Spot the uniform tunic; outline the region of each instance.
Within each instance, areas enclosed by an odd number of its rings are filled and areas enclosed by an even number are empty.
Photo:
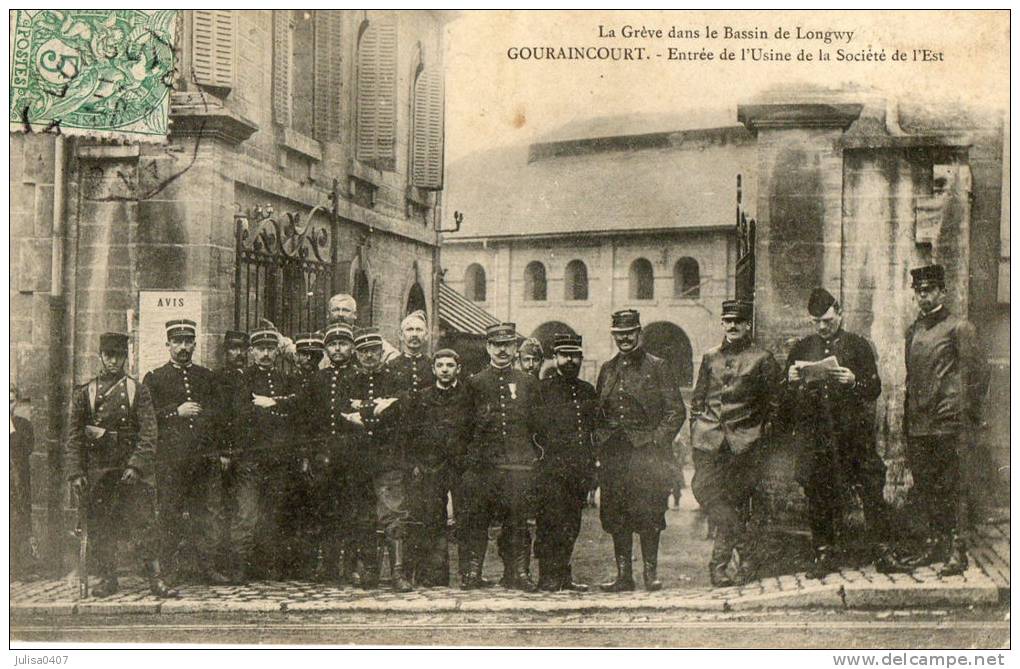
[[[876,451],[874,423],[875,401],[882,392],[873,349],[867,339],[841,329],[828,339],[813,334],[798,341],[790,351],[783,376],[785,405],[794,438],[801,448],[796,475],[807,496],[809,520],[816,546],[831,545],[835,539],[837,514],[844,511],[851,486],[858,491],[873,539],[884,541],[887,537],[887,522],[882,493],[885,477],[885,466]],[[791,382],[787,380],[790,367],[797,361],[820,361],[833,355],[841,366],[851,370],[856,380],[852,386],[830,380],[809,384],[804,381]]]
[[[89,485],[86,497],[89,538],[89,570],[104,574],[115,574],[117,539],[130,539],[143,560],[156,558],[158,549],[158,537],[155,532],[154,456],[156,444],[157,426],[151,398],[145,386],[124,375],[102,375],[75,389],[72,393],[70,427],[65,454],[65,469],[69,480],[86,475]],[[121,478],[126,468],[133,468],[142,476],[142,480],[131,484],[122,482]],[[86,435],[86,426],[93,426],[106,430],[100,438],[94,440]]]
[[[596,388],[599,404],[600,441],[598,454],[601,465],[600,483],[601,489],[600,517],[604,529],[611,534],[659,531],[665,528],[665,512],[673,474],[672,441],[686,419],[686,412],[677,381],[667,369],[664,361],[640,347],[626,354],[619,353],[600,368]]]
[[[213,507],[213,484],[219,477],[216,437],[219,425],[220,394],[215,384],[215,373],[197,364],[180,365],[168,362],[147,374],[142,383],[151,393],[158,426],[157,457],[159,472],[157,487],[159,491],[159,517],[163,543],[162,556],[171,568],[188,557],[195,571],[210,567],[218,537],[215,531],[217,514]],[[202,414],[188,417],[178,415],[178,406],[186,402],[196,402],[202,406]]]
[[[696,499],[707,512],[717,529],[713,561],[728,561],[733,549],[745,539],[743,513],[759,479],[757,447],[765,435],[766,428],[780,402],[779,367],[771,353],[758,347],[747,337],[734,343],[726,342],[704,354],[691,402],[693,455],[696,472],[691,486]]]
[[[598,400],[594,386],[577,378],[569,379],[555,371],[540,382],[543,432],[540,443],[545,450],[538,464],[536,495],[538,504],[535,554],[539,560],[543,576],[568,577],[569,561],[581,526],[581,516],[590,482],[594,473],[594,437]]]
[[[987,389],[988,377],[987,364],[977,344],[976,331],[971,323],[951,313],[946,305],[932,313],[921,315],[908,329],[905,346],[906,376],[906,395],[904,409],[904,432],[907,436],[907,463],[914,477],[913,495],[917,498],[917,508],[927,513],[930,531],[939,534],[966,530],[966,496],[961,489],[962,480],[968,479],[966,468],[973,466],[971,453],[973,433],[980,420],[981,401]]]
[[[258,519],[259,479],[253,458],[251,424],[253,409],[248,383],[248,371],[244,368],[222,368],[216,372],[215,382],[220,395],[221,410],[215,452],[230,459],[230,467],[220,475],[220,485],[214,489],[219,493],[219,501],[211,506],[221,515],[217,521],[220,527],[222,560],[231,568],[250,563],[254,547]]]

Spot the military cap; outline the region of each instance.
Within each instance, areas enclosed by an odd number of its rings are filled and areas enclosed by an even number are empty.
[[[493,324],[486,328],[486,338],[488,343],[495,343],[516,342],[517,338],[516,331],[516,324],[511,322]]]
[[[382,337],[377,328],[373,327],[365,327],[358,330],[354,338],[354,347],[358,350],[374,347],[381,347],[383,342]]]
[[[726,300],[722,302],[722,319],[727,319],[747,321],[751,321],[753,316],[753,303],[742,300]]]
[[[438,359],[443,358],[453,358],[458,364],[462,361],[459,355],[454,349],[448,348],[443,348],[435,352],[432,357],[432,361],[434,362]]]
[[[224,347],[238,346],[247,347],[249,343],[249,338],[247,333],[233,330],[227,330],[224,335]]]
[[[611,332],[625,332],[641,328],[640,315],[638,311],[634,309],[624,309],[616,312],[612,314]]]
[[[520,345],[519,350],[521,354],[535,355],[539,357],[544,357],[544,351],[541,342],[535,338],[527,338]]]
[[[346,339],[352,342],[354,338],[352,329],[348,324],[341,322],[337,322],[329,326],[324,337],[324,344],[328,344],[332,341],[339,339]]]
[[[819,318],[825,314],[836,302],[835,297],[825,289],[820,287],[814,289],[810,295],[807,308],[810,315],[815,318]]]
[[[167,340],[180,336],[186,336],[195,337],[197,333],[197,325],[195,321],[188,319],[176,319],[165,322],[165,327]]]
[[[100,334],[99,348],[101,352],[122,352],[126,353],[128,350],[128,335],[123,333],[108,332]]]
[[[269,344],[275,346],[279,345],[280,335],[275,329],[265,328],[261,328],[254,331],[250,334],[250,345],[254,347],[263,344]]]
[[[937,264],[933,264],[910,270],[912,278],[912,287],[916,289],[933,286],[940,288],[945,288],[945,275],[944,266]]]
[[[553,351],[557,353],[578,353],[582,352],[582,338],[580,335],[565,333],[555,335],[553,342]]]
[[[303,351],[320,351],[324,350],[324,339],[317,333],[303,333],[295,335],[295,349],[300,352]]]

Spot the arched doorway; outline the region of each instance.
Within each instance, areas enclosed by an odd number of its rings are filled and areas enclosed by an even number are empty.
[[[417,310],[421,310],[427,314],[428,313],[424,291],[419,283],[415,282],[412,286],[409,291],[405,310],[405,314],[409,314]]]
[[[650,353],[664,359],[667,363],[670,369],[675,375],[681,386],[687,387],[693,385],[693,356],[692,349],[689,339],[683,329],[670,322],[661,321],[649,324],[643,328],[643,345]]]
[[[545,358],[552,358],[552,348],[555,335],[560,334],[577,334],[569,325],[559,321],[549,321],[537,327],[530,336],[539,340],[542,346]]]

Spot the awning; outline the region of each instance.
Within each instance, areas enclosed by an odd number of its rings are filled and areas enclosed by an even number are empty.
[[[461,333],[477,335],[484,335],[487,326],[499,323],[499,320],[444,283],[440,283],[439,290],[439,316],[441,324],[450,329]]]

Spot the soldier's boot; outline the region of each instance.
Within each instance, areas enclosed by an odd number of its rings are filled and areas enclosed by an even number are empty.
[[[710,560],[709,566],[710,580],[713,587],[726,587],[733,586],[734,582],[727,572],[727,568],[732,555],[732,546],[727,543],[719,541],[717,537]]]
[[[812,563],[806,571],[806,577],[810,579],[820,579],[835,571],[835,561],[832,552],[832,547],[827,545],[816,547],[814,557]]]
[[[539,558],[539,572],[538,589],[543,591],[550,592],[559,590],[563,577],[558,565],[552,558]]]
[[[734,576],[734,580],[737,585],[743,585],[757,579],[758,564],[755,561],[754,555],[752,550],[746,541],[741,541],[736,547],[737,568]]]
[[[657,530],[639,534],[641,546],[643,565],[643,577],[645,589],[649,591],[657,591],[663,589],[663,584],[657,577],[657,560],[658,554],[660,533]]]
[[[633,591],[635,587],[632,564],[632,537],[630,533],[613,535],[614,554],[617,573],[615,580],[600,585],[600,589],[605,592],[620,592]]]
[[[404,593],[413,591],[414,587],[406,577],[404,565],[404,544],[402,539],[394,539],[389,542],[389,551],[392,580],[391,586],[394,592]]]
[[[537,591],[538,587],[530,576],[530,560],[531,556],[530,535],[525,531],[516,532],[510,549],[513,556],[512,563],[513,570],[512,589],[532,593]]]
[[[968,558],[966,552],[966,543],[964,539],[960,537],[954,530],[949,537],[949,555],[943,566],[939,572],[939,577],[945,577],[961,575],[965,572],[968,566]]]
[[[572,575],[572,570],[569,561],[562,570],[563,576],[560,585],[560,589],[577,592],[586,592],[590,589],[588,585],[574,581]]]
[[[148,582],[150,593],[159,598],[175,598],[179,597],[179,591],[167,585],[163,579],[159,559],[144,561],[144,569]]]
[[[877,572],[885,574],[902,573],[912,573],[911,567],[900,560],[893,549],[886,544],[880,543],[876,548],[877,556],[874,563]]]

